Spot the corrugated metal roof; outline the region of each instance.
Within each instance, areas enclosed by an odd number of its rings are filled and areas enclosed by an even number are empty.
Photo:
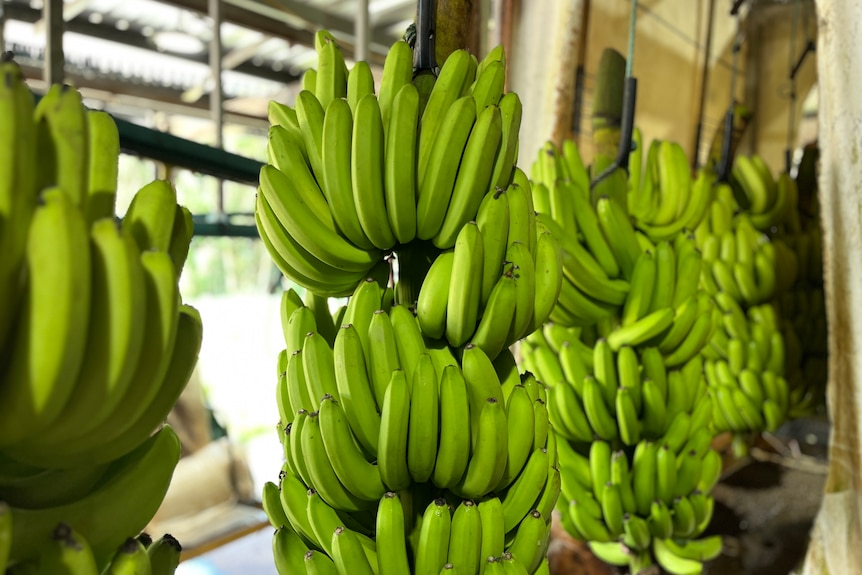
[[[64,47],[68,73],[88,77],[95,84],[108,81],[117,90],[125,83],[133,93],[136,86],[156,87],[176,91],[178,101],[200,98],[206,92],[209,75],[208,46],[212,36],[212,21],[204,12],[207,0],[65,0],[64,5],[65,26]],[[224,0],[222,5],[223,91],[226,100],[240,98],[268,98],[285,91],[286,87],[296,82],[304,71],[316,63],[316,55],[311,45],[314,31],[326,26],[345,44],[345,56],[350,57],[354,38],[352,30],[358,4],[357,0]],[[46,29],[41,20],[42,0],[3,0],[1,5],[5,14],[5,49],[14,51],[18,61],[34,70],[40,69],[44,55]],[[369,0],[369,32],[372,48],[378,55],[403,34],[415,11],[415,0]]]

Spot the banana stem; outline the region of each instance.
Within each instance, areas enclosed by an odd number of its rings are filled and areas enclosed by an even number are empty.
[[[395,302],[413,308],[416,303],[422,283],[433,261],[440,252],[431,242],[411,242],[410,247],[404,246],[398,250],[396,255],[397,267],[397,272],[395,290]]]
[[[471,33],[474,28],[478,28],[471,17],[475,3],[471,0],[437,0],[436,15],[436,44],[435,49],[437,62],[442,64],[453,51],[463,48],[470,48],[474,53],[478,53],[475,46],[470,45],[471,36],[477,36]]]

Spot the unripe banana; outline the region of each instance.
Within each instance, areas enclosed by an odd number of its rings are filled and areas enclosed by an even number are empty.
[[[418,195],[417,180],[417,148],[418,144],[416,136],[419,120],[419,95],[413,83],[407,83],[396,93],[391,106],[391,118],[387,117],[388,110],[384,110],[383,99],[379,100],[386,136],[384,167],[384,180],[386,212],[392,231],[399,243],[406,244],[415,238],[417,229],[416,212],[416,200]]]
[[[437,448],[440,411],[438,389],[438,379],[431,357],[427,352],[419,356],[417,365],[413,375],[410,391],[410,405],[407,444],[407,466],[411,476],[416,483],[423,483],[430,478],[434,470]]]
[[[417,575],[437,575],[447,561],[452,523],[451,514],[446,500],[441,497],[432,501],[423,512],[413,572]]]
[[[443,250],[454,245],[460,229],[468,222],[474,220],[480,205],[488,189],[494,163],[499,149],[502,136],[502,123],[500,111],[496,104],[479,110],[464,149],[460,162],[448,206],[439,230],[432,240],[435,246]]]
[[[335,379],[341,406],[347,423],[361,445],[373,458],[377,455],[377,443],[380,433],[380,419],[372,390],[358,333],[353,324],[345,324],[338,331],[333,352]],[[378,499],[380,494],[373,498]]]
[[[490,492],[492,488],[498,484],[505,470],[506,456],[508,448],[506,414],[503,406],[495,397],[488,397],[479,415],[476,439],[471,457],[465,473],[461,480],[452,490],[457,494],[466,498],[478,498]]]
[[[405,514],[399,494],[391,491],[384,494],[379,503],[376,519],[376,529],[375,536],[377,548],[378,568],[379,575],[399,575],[410,571],[407,550],[407,533],[405,529]]]
[[[469,573],[478,573],[482,559],[481,555],[482,535],[482,519],[477,505],[473,500],[465,499],[455,509],[452,517],[447,559],[447,564],[457,568],[460,572]]]
[[[381,415],[380,438],[378,444],[378,468],[384,484],[390,491],[396,491],[407,488],[411,482],[410,475],[407,464],[408,436],[410,405],[410,391],[406,373],[403,369],[397,369],[392,372],[390,381],[385,391]]]
[[[391,112],[396,96],[403,86],[411,83],[413,76],[413,51],[409,44],[402,40],[398,40],[390,47],[384,62],[378,98],[384,126],[387,131],[390,122]]]

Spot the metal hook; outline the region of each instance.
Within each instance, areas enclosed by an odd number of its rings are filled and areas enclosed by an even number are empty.
[[[731,12],[735,14],[737,22],[737,32],[732,49],[732,66],[730,88],[730,100],[728,110],[726,114],[723,129],[723,136],[720,160],[717,167],[717,182],[727,182],[729,179],[732,161],[731,154],[731,145],[733,136],[734,118],[734,101],[736,78],[738,71],[738,54],[741,48],[742,41],[741,24],[741,19],[738,9],[738,5],[742,3],[741,1],[735,4],[736,11]]]
[[[634,54],[635,28],[637,17],[637,0],[632,0],[632,5],[629,26],[629,31],[623,99],[622,113],[620,127],[620,138],[616,156],[613,162],[602,171],[590,184],[590,189],[594,189],[600,182],[610,176],[618,167],[628,171],[629,154],[632,150],[632,139],[634,128],[634,120],[637,90],[637,81],[632,74],[632,63]]]
[[[414,52],[414,77],[422,73],[432,73],[436,76],[439,71],[436,61],[436,46],[435,42],[436,30],[436,11],[435,0],[418,0],[415,47]]]

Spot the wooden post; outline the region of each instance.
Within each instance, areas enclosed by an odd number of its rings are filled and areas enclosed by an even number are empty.
[[[857,96],[862,88],[862,78],[857,70],[862,57],[862,4],[843,0],[816,0],[818,23],[819,140],[821,165],[819,181],[824,257],[824,277],[829,330],[829,382],[827,390],[827,403],[832,426],[829,447],[829,468],[822,505],[814,524],[803,573],[807,575],[859,573],[862,565],[862,472],[862,340],[862,259],[862,211],[859,204],[862,191],[862,140],[858,131],[862,121],[862,101]]]
[[[45,57],[43,64],[43,80],[49,85],[64,82],[64,60],[63,41],[64,25],[62,0],[46,0],[43,9],[43,19],[46,24],[46,34]]]
[[[508,75],[508,90],[518,92],[523,104],[523,117],[520,130],[519,165],[529,166],[544,143],[550,139],[559,145],[564,139],[573,138],[573,112],[579,51],[582,47],[581,38],[585,34],[583,13],[590,0],[552,0],[541,2],[508,0],[504,6],[503,41],[507,49]]]
[[[436,13],[436,56],[438,65],[442,66],[449,54],[458,49],[465,48],[480,58],[482,52],[479,45],[478,20],[478,0],[437,0]]]

